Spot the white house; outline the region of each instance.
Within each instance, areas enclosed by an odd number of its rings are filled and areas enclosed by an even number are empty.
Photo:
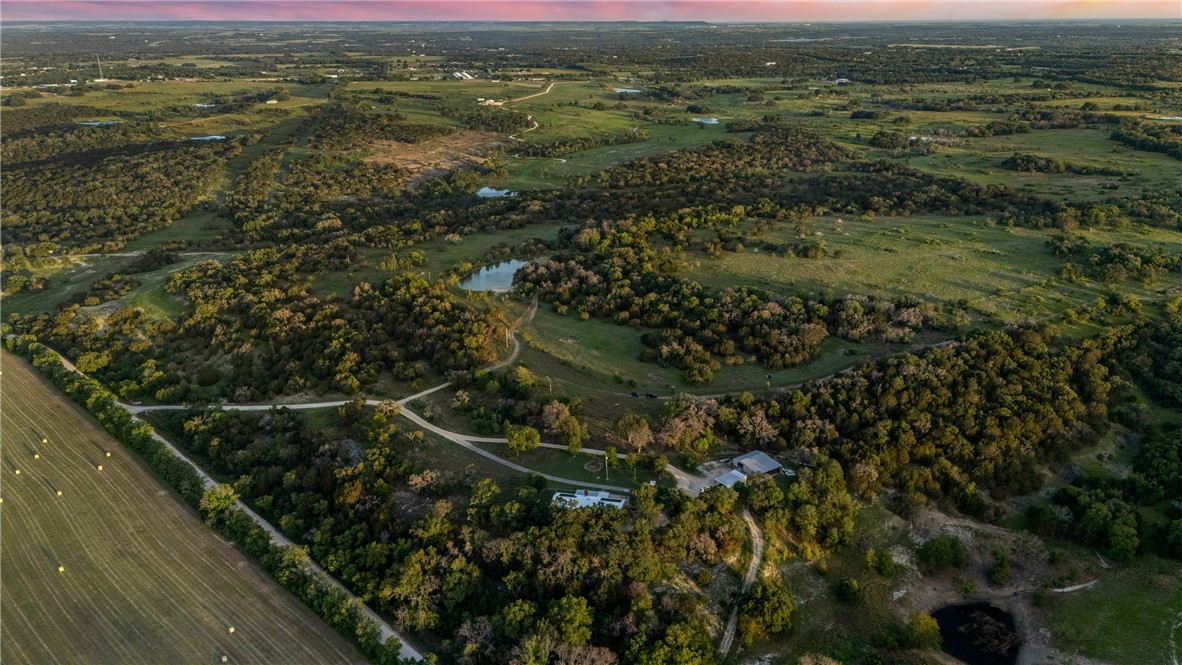
[[[612,495],[605,491],[581,489],[573,492],[558,492],[553,495],[552,504],[557,507],[564,508],[580,508],[602,506],[617,508],[623,508],[626,503],[626,498]]]

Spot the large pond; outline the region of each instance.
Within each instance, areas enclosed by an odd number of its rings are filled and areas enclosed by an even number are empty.
[[[715,117],[696,117],[691,120],[698,123],[714,125],[719,123],[719,119]]]
[[[459,284],[460,289],[471,291],[508,292],[513,288],[513,277],[517,270],[527,265],[527,261],[513,259],[490,266],[485,267],[463,279]]]
[[[1016,631],[1014,619],[1010,613],[983,601],[958,605],[945,606],[932,613],[939,626],[943,644],[943,651],[969,665],[1016,665],[1021,647],[1021,640]]]
[[[613,90],[617,93],[641,93],[643,90],[632,88],[616,88]]]

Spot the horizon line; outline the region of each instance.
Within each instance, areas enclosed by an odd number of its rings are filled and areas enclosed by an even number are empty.
[[[416,22],[465,23],[527,23],[698,22],[723,24],[838,23],[961,23],[983,21],[1182,20],[1178,0],[835,0],[796,2],[767,0],[357,0],[345,2],[296,0],[10,0],[0,3],[0,22],[63,22],[76,23],[113,22],[146,23],[150,22],[267,23],[302,22],[333,23]]]

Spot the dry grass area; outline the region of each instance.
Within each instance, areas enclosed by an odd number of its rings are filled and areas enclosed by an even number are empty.
[[[4,353],[0,381],[0,551],[0,650],[6,663],[222,663],[297,663],[363,663],[360,654],[295,598],[272,582],[258,567],[207,529],[193,512],[178,502],[134,457],[20,359]]]
[[[392,141],[377,141],[372,144],[372,152],[366,156],[365,161],[381,163],[394,164],[412,173],[410,180],[415,181],[441,175],[456,168],[478,165],[484,162],[487,149],[504,141],[504,136],[492,132],[465,130],[418,144],[410,144]]]

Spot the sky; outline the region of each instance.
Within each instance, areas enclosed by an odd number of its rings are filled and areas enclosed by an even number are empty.
[[[123,21],[136,20],[375,21],[468,20],[543,21],[683,21],[746,22],[978,20],[1182,18],[1182,0],[868,0],[3,0],[0,4],[0,20],[62,21],[67,20]]]

